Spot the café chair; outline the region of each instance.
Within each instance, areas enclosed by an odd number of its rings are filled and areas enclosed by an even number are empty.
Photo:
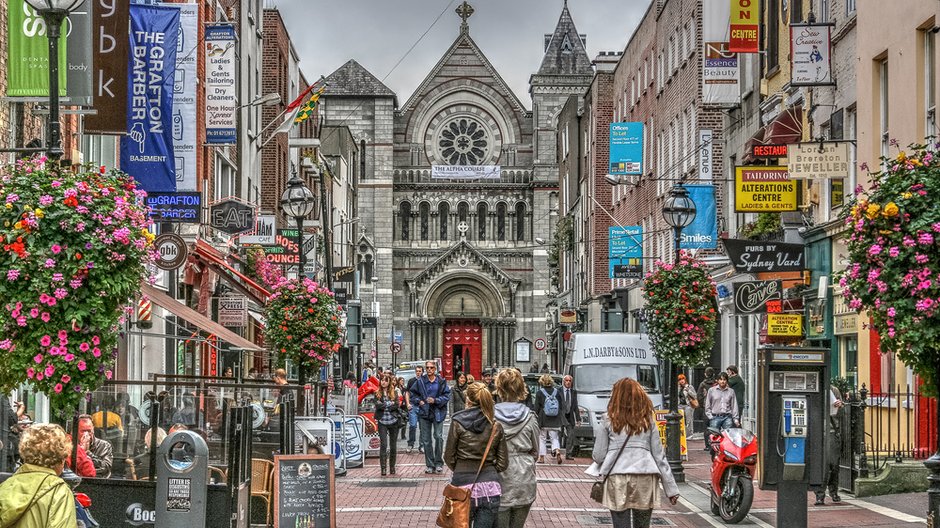
[[[274,463],[268,460],[253,458],[252,461],[251,483],[250,492],[251,497],[257,497],[265,501],[266,526],[271,524],[271,515],[273,491],[273,475]]]

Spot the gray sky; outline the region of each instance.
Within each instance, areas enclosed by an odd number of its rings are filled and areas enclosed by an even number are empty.
[[[395,64],[430,26],[451,0],[339,0],[322,7],[321,0],[270,0],[281,12],[301,60],[303,73],[310,81],[329,74],[350,59],[356,60],[398,94],[400,105],[404,103],[458,36],[460,21],[454,10],[463,0],[455,0],[424,38],[393,72]],[[469,22],[471,36],[520,99],[531,109],[527,80],[539,67],[543,53],[543,34],[553,32],[562,9],[563,0],[469,0],[475,11]],[[649,0],[569,0],[569,8],[578,31],[587,34],[587,50],[592,60],[599,51],[622,51],[649,4]]]

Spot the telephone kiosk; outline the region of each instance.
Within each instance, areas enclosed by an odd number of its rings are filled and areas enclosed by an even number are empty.
[[[777,491],[777,528],[807,527],[807,493],[810,488],[824,487],[826,477],[824,460],[829,408],[829,348],[766,346],[758,349],[758,435],[760,446],[758,461],[759,488]]]

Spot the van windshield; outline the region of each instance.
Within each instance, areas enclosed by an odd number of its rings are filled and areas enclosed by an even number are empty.
[[[587,364],[573,366],[574,387],[580,393],[610,393],[615,382],[625,377],[634,377],[634,367],[636,371],[635,378],[649,394],[659,394],[657,367],[649,365]]]

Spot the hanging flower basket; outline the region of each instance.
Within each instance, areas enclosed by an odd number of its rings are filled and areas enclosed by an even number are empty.
[[[333,292],[308,278],[301,280],[294,279],[290,280],[282,279],[276,284],[265,308],[266,329],[265,335],[269,345],[278,355],[281,363],[285,359],[289,359],[299,366],[305,366],[311,371],[317,370],[328,362],[341,345],[341,309],[335,300]]]
[[[129,300],[138,293],[148,263],[152,262],[152,234],[147,231],[147,211],[142,201],[144,195],[129,176],[117,171],[72,171],[48,166],[43,157],[0,168],[0,341],[0,351],[5,359],[0,364],[0,389],[6,391],[24,382],[49,396],[52,408],[62,413],[75,408],[80,399],[112,376],[120,320]]]

